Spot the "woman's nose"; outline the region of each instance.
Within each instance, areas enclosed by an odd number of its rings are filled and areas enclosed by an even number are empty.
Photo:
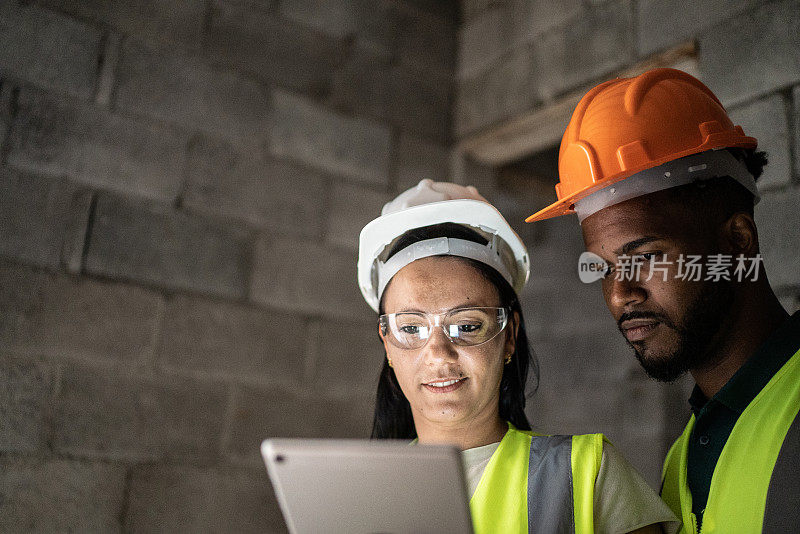
[[[452,359],[457,357],[457,352],[454,345],[447,336],[444,331],[445,326],[441,325],[436,325],[430,331],[430,336],[426,344],[423,348],[425,352],[426,358],[432,361],[439,359]]]

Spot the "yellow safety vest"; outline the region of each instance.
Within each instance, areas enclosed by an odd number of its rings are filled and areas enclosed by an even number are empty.
[[[701,533],[747,534],[761,532],[764,521],[768,490],[774,467],[785,438],[800,410],[800,350],[778,371],[747,407],[738,419],[721,453],[713,473],[706,507],[702,517]],[[681,534],[698,534],[697,518],[692,512],[692,497],[687,484],[687,470],[688,444],[696,419],[692,416],[683,433],[670,449],[664,464],[661,496],[683,523]],[[788,528],[800,527],[787,525]]]
[[[580,534],[593,532],[593,508],[595,483],[601,464],[604,438],[602,434],[566,436],[545,436],[518,430],[509,423],[509,429],[488,463],[470,503],[475,534],[546,532],[572,532]]]

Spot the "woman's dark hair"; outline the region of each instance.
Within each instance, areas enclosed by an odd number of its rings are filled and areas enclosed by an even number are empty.
[[[510,363],[505,365],[500,384],[499,416],[521,430],[531,430],[530,424],[524,412],[526,397],[525,389],[529,373],[533,375],[532,393],[538,385],[539,373],[538,363],[530,350],[520,303],[515,291],[497,271],[485,264],[466,258],[459,258],[468,263],[497,288],[500,299],[500,306],[510,310],[510,316],[518,313],[519,323],[514,352]],[[378,384],[372,434],[372,439],[412,439],[417,437],[410,405],[402,391],[393,370],[385,358]],[[440,237],[458,238],[485,245],[488,241],[479,234],[463,226],[451,223],[446,223],[413,230],[406,233],[392,248],[389,257],[415,242]],[[382,297],[378,314],[384,314],[384,305]]]

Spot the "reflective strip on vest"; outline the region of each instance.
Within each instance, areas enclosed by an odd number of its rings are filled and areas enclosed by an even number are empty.
[[[573,509],[574,503],[571,470],[571,457],[572,443],[571,436],[534,436],[532,440],[530,449],[528,487],[528,532],[564,533],[571,534],[575,532]]]
[[[703,515],[702,533],[718,532],[728,534],[761,532],[763,526],[772,524],[772,520],[765,518],[768,489],[771,494],[794,494],[796,482],[789,487],[778,487],[781,481],[777,477],[773,486],[771,480],[779,453],[800,409],[800,351],[798,351],[772,378],[747,407],[737,421],[721,453],[712,477],[706,509]],[[697,533],[697,520],[692,511],[692,499],[687,482],[687,467],[688,445],[695,419],[693,415],[686,428],[670,450],[664,465],[661,497],[683,521],[682,533]],[[797,466],[797,457],[786,461]],[[791,445],[786,448],[786,454],[793,454]]]
[[[500,533],[552,533],[587,534],[593,532],[593,510],[594,488],[602,457],[603,436],[599,434],[572,436],[542,436],[516,430],[512,425],[488,463],[470,503],[475,534]]]
[[[528,485],[528,532],[539,533],[589,533],[594,531],[593,525],[594,487],[602,460],[603,436],[599,434],[569,436],[533,436],[531,444]]]

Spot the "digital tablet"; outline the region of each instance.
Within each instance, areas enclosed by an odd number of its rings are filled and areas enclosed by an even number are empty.
[[[262,455],[289,530],[293,534],[375,534],[448,533],[469,534],[473,532],[460,451],[454,446],[410,445],[406,442],[389,441],[269,439],[262,443]]]

